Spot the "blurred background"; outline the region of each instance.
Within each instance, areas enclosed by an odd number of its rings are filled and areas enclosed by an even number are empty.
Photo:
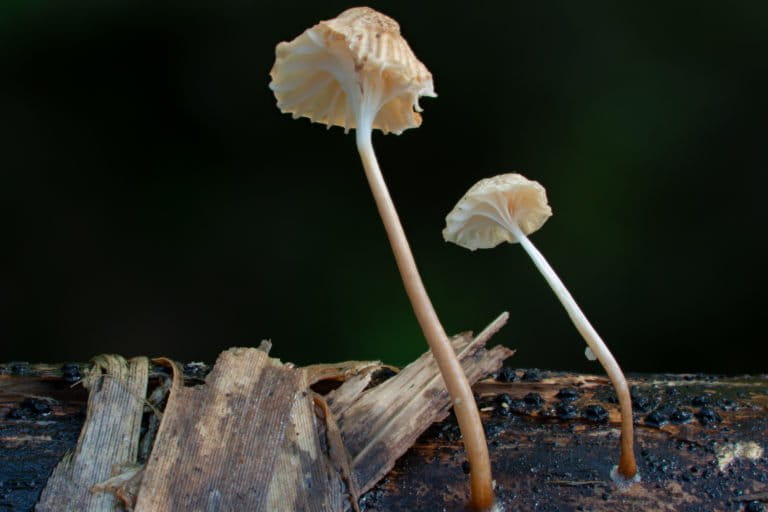
[[[353,5],[340,2],[189,2],[4,0],[0,8],[0,222],[3,236],[0,276],[0,361],[81,361],[103,352],[212,361],[222,349],[273,340],[273,355],[299,364],[368,358],[404,365],[427,349],[410,309],[359,162],[352,136],[279,113],[268,85],[275,45]],[[518,349],[512,365],[600,372],[583,357],[584,345],[551,291],[518,245],[471,253],[441,240],[445,215],[475,180],[502,172],[518,171],[546,186],[554,215],[532,239],[551,262],[626,370],[729,373],[766,372],[766,229],[768,80],[768,2],[653,2],[640,5],[572,2],[447,3],[391,1],[368,4],[397,19],[416,54],[432,71],[438,98],[422,100],[424,124],[399,136],[376,135],[373,141],[427,286],[448,333],[480,329],[502,311],[509,310],[511,321],[492,341]]]

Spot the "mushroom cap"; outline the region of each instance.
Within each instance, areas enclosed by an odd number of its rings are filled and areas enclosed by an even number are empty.
[[[373,128],[398,134],[404,130],[421,125],[420,109],[418,102],[419,96],[435,96],[431,73],[415,56],[400,32],[399,23],[367,6],[347,9],[334,19],[320,22],[291,41],[279,43],[276,48],[276,59],[270,74],[272,80],[269,85],[276,97],[280,111],[331,126],[342,126],[346,131],[357,126],[352,101],[359,101],[360,92],[374,84],[380,94],[380,108],[373,121]],[[358,98],[348,101],[350,94]]]
[[[551,208],[548,204],[544,187],[537,182],[530,180],[519,174],[509,173],[480,180],[462,197],[446,218],[446,227],[443,231],[444,239],[471,250],[494,247],[503,242],[515,243],[519,241],[510,227],[514,222],[526,236],[540,228],[552,214]]]

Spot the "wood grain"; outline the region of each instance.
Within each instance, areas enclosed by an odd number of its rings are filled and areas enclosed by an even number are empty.
[[[74,452],[65,456],[54,470],[43,491],[36,509],[41,512],[82,511],[112,511],[117,503],[113,494],[90,492],[93,486],[113,476],[113,467],[136,463],[148,372],[148,358],[140,357],[127,361],[119,356],[105,355],[97,357],[83,384],[90,390],[86,420]]]
[[[234,348],[222,353],[203,386],[187,387],[175,383],[171,391],[150,458],[147,464],[136,504],[136,511],[181,510],[188,512],[218,510],[266,510],[268,493],[290,418],[296,394],[302,392],[301,373],[289,368],[270,358],[264,351],[253,348]],[[181,370],[174,366],[174,374],[179,375]]]
[[[137,484],[159,490],[193,510],[234,510],[245,501],[236,496],[225,502],[222,493],[237,492],[253,481],[265,486],[249,496],[254,510],[352,510],[356,486],[381,470],[376,464],[393,467],[357,501],[363,511],[462,510],[467,497],[463,447],[455,418],[430,386],[434,369],[399,371],[370,362],[354,362],[298,368],[283,364],[252,348],[222,354],[221,367],[207,375],[207,365],[173,365],[173,394],[160,423],[173,426],[152,449],[152,456],[169,456],[168,462],[157,463],[149,478],[135,467],[104,482],[72,475],[78,484],[69,498],[67,487],[59,486],[60,501],[40,502],[67,511],[85,488],[121,496],[130,509]],[[616,485],[608,475],[618,455],[619,415],[609,380],[601,376],[504,368],[497,378],[475,383],[492,458],[497,495],[505,510],[598,511],[666,510],[684,512],[762,510],[768,501],[768,376],[647,375],[631,376],[641,482],[627,489]],[[63,382],[66,374],[51,365],[32,365],[20,372],[0,365],[0,508],[29,511],[62,449],[75,444],[74,430],[82,424],[83,388]],[[400,428],[419,415],[435,414],[448,416],[430,426],[419,418],[412,446]],[[486,369],[499,349],[463,352],[467,361]],[[90,388],[89,421],[108,382],[117,382],[109,376]],[[153,396],[169,375],[163,368],[150,367],[149,380]],[[168,499],[147,504],[158,510],[180,510]],[[72,459],[60,463],[47,486],[53,486]],[[94,438],[96,424],[84,426],[79,439]],[[373,439],[378,439],[354,465],[352,456]],[[401,403],[406,413],[386,409],[379,401]],[[456,339],[460,352],[473,344],[466,335]],[[221,489],[222,500],[205,501],[211,489]],[[265,404],[266,389],[284,390],[272,396],[276,403]],[[208,476],[194,480],[194,459]],[[408,409],[413,398],[423,407],[435,409],[425,412]],[[120,371],[102,363],[95,375]],[[78,365],[83,376],[92,375],[89,365]],[[176,498],[181,489],[188,489],[191,497]],[[386,412],[396,419],[386,429]],[[263,411],[264,417],[257,421],[252,411]],[[217,396],[218,406],[202,400]],[[250,454],[240,465],[236,454]],[[145,420],[155,414],[144,407]],[[90,503],[78,510],[95,510]],[[271,470],[245,467],[258,464]],[[201,417],[219,418],[219,424]]]

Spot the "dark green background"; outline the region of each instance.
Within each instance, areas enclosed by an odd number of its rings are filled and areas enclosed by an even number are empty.
[[[268,86],[275,45],[351,5],[337,2],[98,2],[6,0],[0,5],[0,188],[3,265],[0,271],[0,360],[84,360],[101,351],[212,360],[221,349],[273,339],[273,355],[298,363],[377,358],[401,365],[427,349],[404,294],[357,157],[352,136],[280,114]],[[520,246],[471,253],[442,241],[444,215],[475,180],[504,171],[519,171],[545,185],[555,214],[532,239],[558,271],[625,369],[633,371],[765,372],[766,228],[768,88],[768,2],[749,2],[660,2],[633,6],[574,2],[507,2],[503,3],[375,2],[370,4],[397,19],[416,54],[432,71],[439,99],[423,99],[424,124],[399,136],[376,136],[374,142],[431,296],[448,332],[480,328],[505,309],[512,320],[494,340],[519,349],[514,365],[599,371],[582,357],[584,344]]]

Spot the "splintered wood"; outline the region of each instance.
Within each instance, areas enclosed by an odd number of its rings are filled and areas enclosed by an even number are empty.
[[[37,510],[131,510],[153,512],[162,510],[205,511],[244,510],[302,510],[311,512],[357,510],[359,496],[376,483],[431,424],[447,416],[451,403],[433,358],[428,353],[381,384],[375,380],[378,371],[393,370],[376,362],[354,362],[298,368],[269,357],[270,344],[266,342],[259,348],[233,348],[222,353],[203,383],[186,388],[181,367],[167,358],[155,361],[172,369],[172,384],[146,467],[136,466],[142,411],[151,411],[145,404],[147,381],[147,361],[126,363],[120,358],[103,358],[93,371],[106,373],[91,390],[88,417],[74,455],[66,457],[51,477]],[[451,339],[471,384],[496,371],[512,352],[501,346],[486,352],[483,345],[507,321],[504,313],[474,339],[467,333]],[[331,382],[336,389],[324,396],[314,391]]]
[[[442,420],[448,413],[451,403],[440,374],[430,353],[426,353],[403,369],[397,376],[367,391],[361,392],[361,382],[353,379],[330,394],[328,400],[340,426],[343,441],[350,456],[356,484],[364,493],[390,470],[396,461],[432,423]],[[503,326],[508,317],[504,314],[498,318],[473,340],[471,333],[460,334],[451,340],[470,384],[498,370],[504,360],[512,355],[512,351],[500,345],[487,352],[483,347],[488,339]]]
[[[114,465],[136,463],[144,401],[147,387],[148,359],[144,357],[134,358],[127,362],[120,356],[104,355],[96,358],[89,374],[83,382],[90,390],[86,420],[75,451],[64,458],[53,471],[36,507],[36,511],[113,511],[117,501],[114,495],[101,493],[93,494],[90,489],[94,484],[110,479]]]

